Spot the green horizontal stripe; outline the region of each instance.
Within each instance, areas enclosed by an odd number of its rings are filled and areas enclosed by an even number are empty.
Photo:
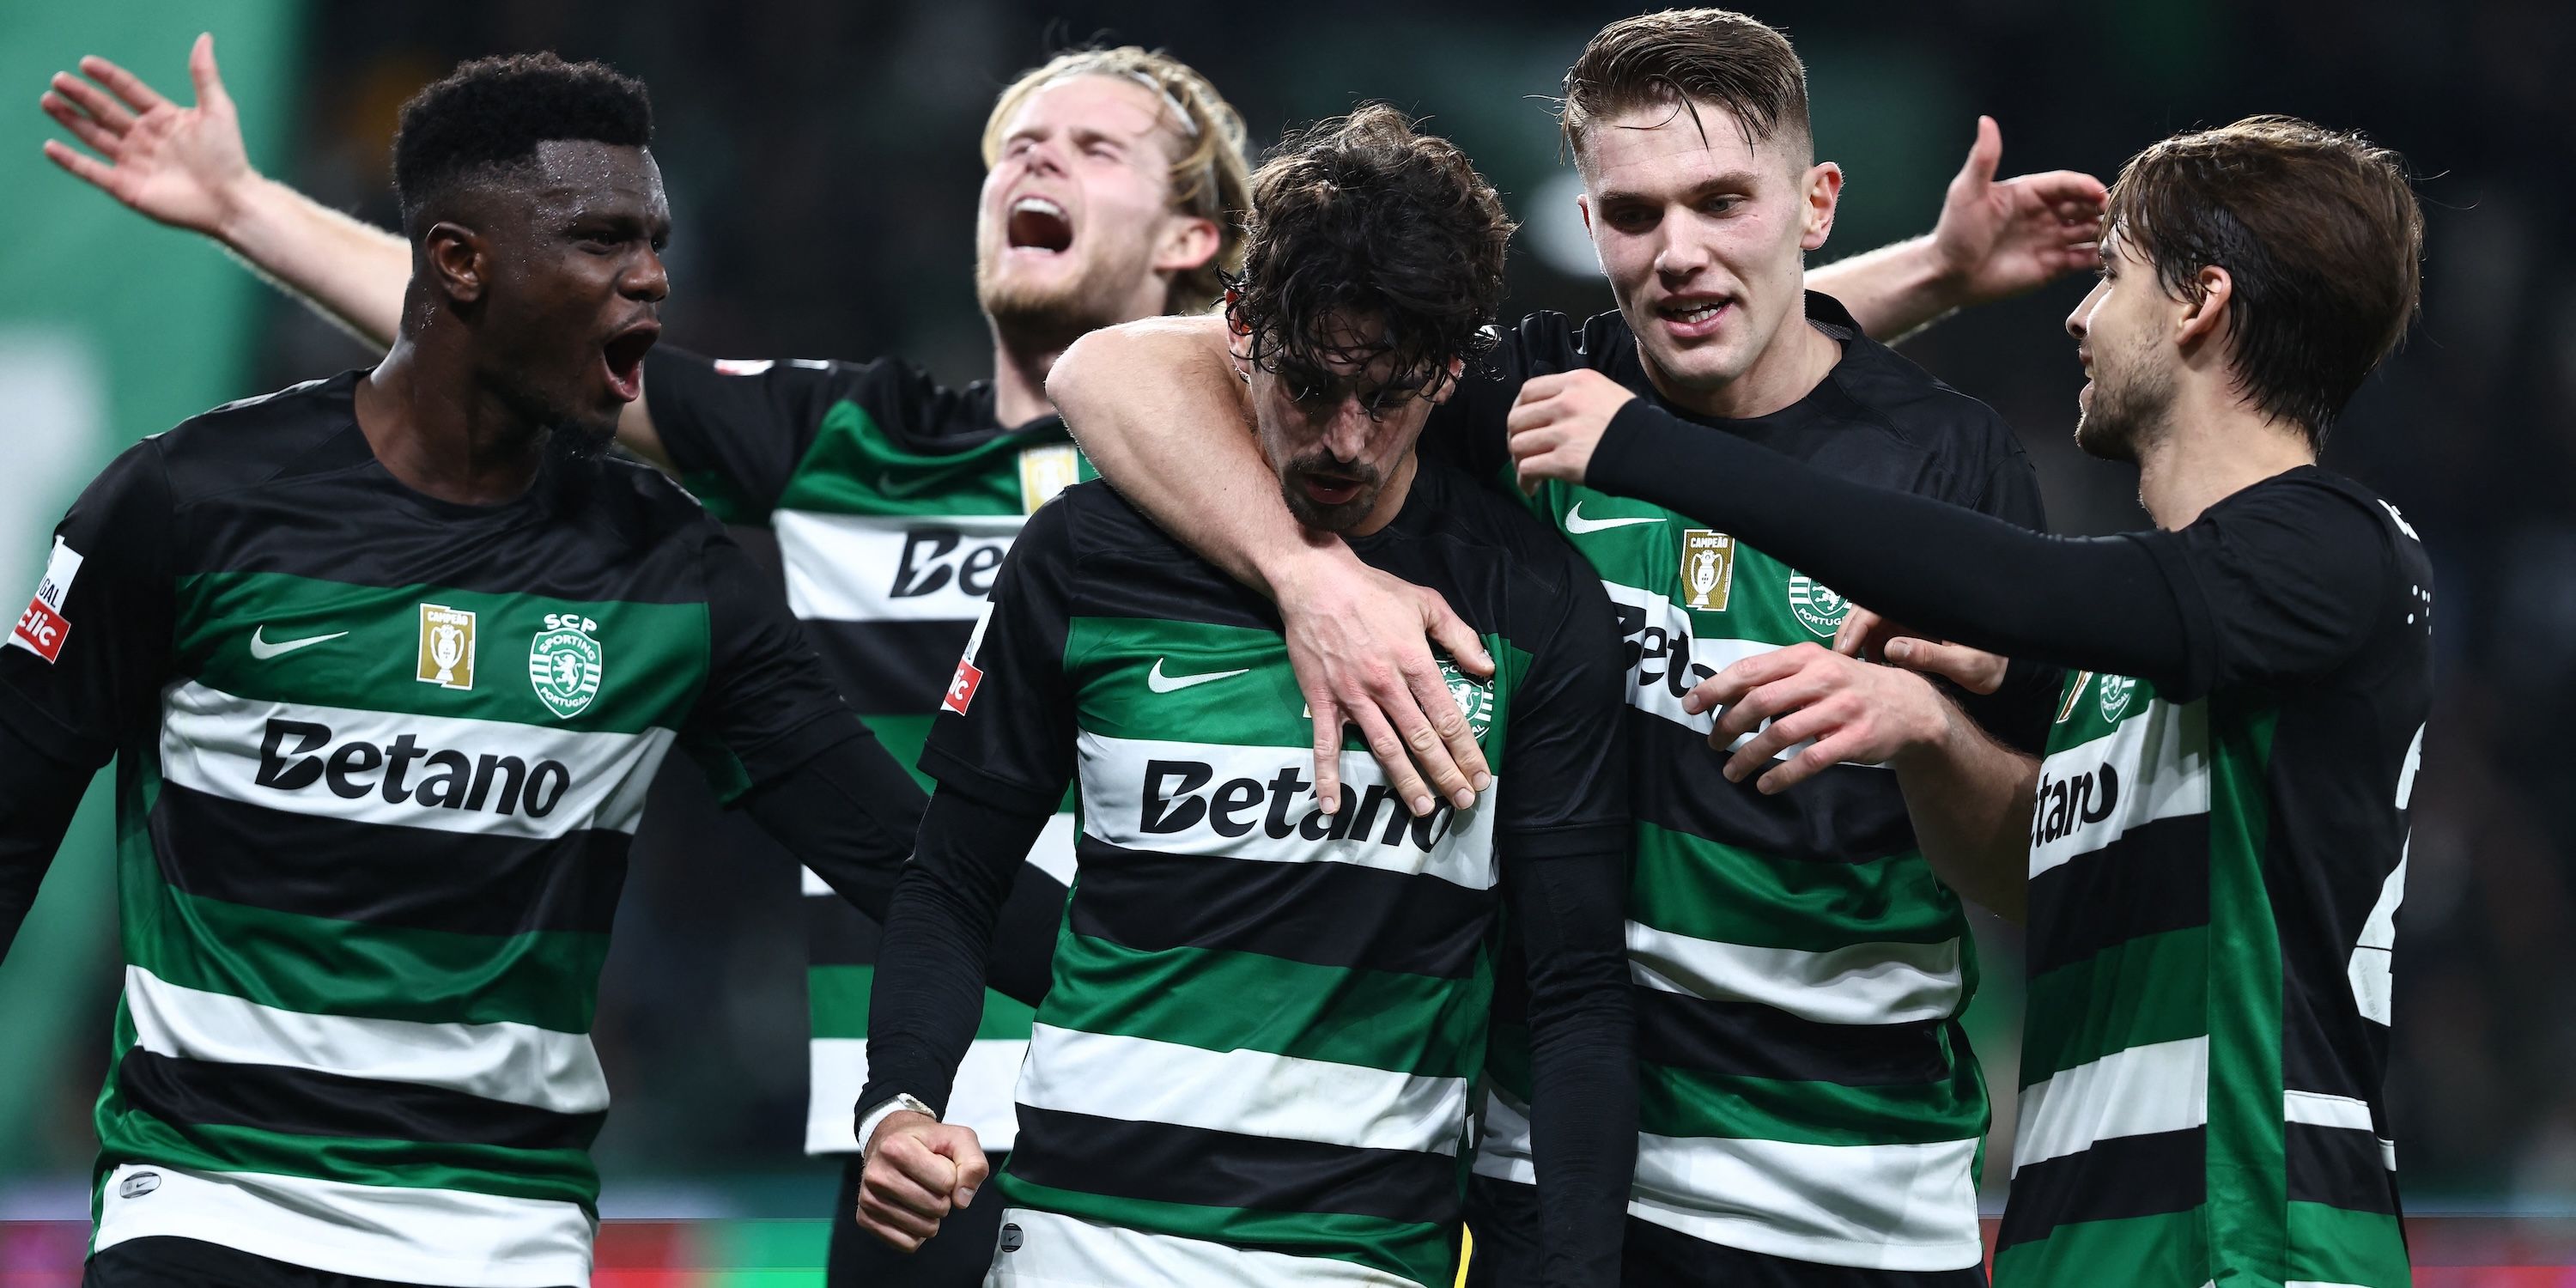
[[[1187,1045],[1211,1051],[1250,1050],[1429,1077],[1473,1077],[1478,1069],[1491,989],[1490,964],[1480,957],[1476,975],[1463,980],[1321,966],[1257,954],[1192,948],[1145,952],[1067,931],[1059,940],[1054,985],[1035,1017],[1050,1026]]]
[[[175,985],[232,996],[289,1011],[434,1023],[516,1022],[567,1033],[586,1033],[594,1020],[598,974],[610,944],[608,935],[556,932],[486,936],[374,925],[267,910],[187,894],[165,885],[147,855],[124,862],[120,882],[126,960]]]
[[[1964,938],[1968,932],[1958,899],[1936,876],[1919,851],[1910,850],[1863,863],[1824,863],[1781,858],[1639,822],[1630,882],[1630,918],[1657,929],[1715,942],[1821,953],[1873,942],[1937,943]]]
[[[586,1151],[576,1149],[530,1150],[488,1145],[286,1135],[247,1127],[218,1124],[175,1125],[127,1104],[112,1111],[103,1103],[99,1120],[103,1166],[127,1161],[155,1163],[202,1171],[267,1173],[370,1186],[453,1191],[512,1198],[572,1202],[595,1214],[598,1186],[597,1171]]]
[[[2033,978],[2028,984],[2021,1063],[2021,1085],[2025,1086],[2128,1048],[2207,1035],[2207,927],[2191,927],[2131,940]]]
[[[1731,639],[1783,645],[1828,640],[1831,632],[1818,633],[1795,616],[1789,597],[1790,567],[1740,542],[1736,543],[1723,611],[1689,609],[1681,565],[1686,534],[1705,526],[1688,516],[1628,498],[1614,497],[1586,488],[1550,483],[1532,501],[1533,510],[1559,527],[1605,580],[1667,598],[1690,613],[1694,635],[1706,639]],[[1563,529],[1566,512],[1579,506],[1584,520],[1660,515],[1663,522],[1628,525],[1579,533]]]
[[[1006,1168],[999,1184],[1013,1204],[1122,1228],[1218,1243],[1237,1248],[1345,1261],[1403,1277],[1425,1288],[1449,1288],[1457,1273],[1457,1224],[1406,1223],[1350,1214],[1272,1212],[1102,1196],[1038,1185],[1018,1178]]]
[[[2404,1236],[2398,1218],[2387,1214],[2341,1209],[2313,1202],[2293,1201],[2286,1203],[2287,1241],[2283,1279],[2357,1285],[2363,1288],[2410,1288],[2412,1281]]]
[[[865,965],[814,965],[807,972],[810,1036],[819,1039],[866,1039],[874,966]],[[988,988],[975,1039],[1026,1040],[1030,1035],[1034,1008]]]
[[[207,573],[178,579],[174,658],[179,671],[221,691],[246,698],[438,717],[469,718],[589,731],[633,733],[652,726],[679,727],[704,683],[708,668],[708,625],[704,604],[603,603],[472,592],[423,584],[380,588],[277,573]],[[560,717],[540,699],[530,673],[531,653],[549,614],[575,614],[595,622],[601,682],[586,708]],[[419,679],[423,603],[476,613],[470,688],[451,688]],[[344,635],[265,659],[251,657],[254,631],[270,645],[345,631]]]
[[[947,516],[1015,515],[1024,513],[1019,455],[1026,448],[1071,442],[1062,429],[999,435],[958,453],[917,453],[902,448],[857,403],[843,400],[829,407],[805,456],[799,462],[776,508],[834,514]],[[1079,478],[1097,478],[1086,459],[1080,463]]]
[[[1660,1136],[1779,1141],[1830,1146],[1921,1144],[1982,1138],[1990,1118],[1977,1068],[1971,1060],[1954,1060],[1950,1078],[1937,1082],[1869,1087],[1713,1074],[1639,1062],[1639,1131]],[[1526,1027],[1497,1023],[1490,1068],[1495,1082],[1527,1104],[1533,1084]]]
[[[2141,1217],[2079,1222],[2059,1226],[2042,1238],[2003,1249],[1993,1259],[1994,1288],[2094,1288],[2112,1282],[2124,1288],[2201,1288],[2211,1280],[2200,1209]]]

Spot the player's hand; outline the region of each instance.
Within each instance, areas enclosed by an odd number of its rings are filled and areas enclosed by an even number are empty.
[[[1734,753],[1721,771],[1732,782],[1742,782],[1788,748],[1804,742],[1813,744],[1763,773],[1755,784],[1765,795],[1780,792],[1837,763],[1879,764],[1941,739],[1954,708],[1921,676],[1896,668],[1863,662],[1809,642],[1747,657],[1693,688],[1683,699],[1684,710],[1693,714],[1723,708],[1708,741],[1721,753],[1737,739],[1770,722]]]
[[[2076,171],[2054,171],[1995,181],[2002,150],[1999,126],[1991,116],[1980,116],[1975,141],[1960,172],[1952,179],[1932,236],[1934,255],[1951,282],[1958,306],[1973,306],[2025,293],[2067,272],[2095,267],[2106,188],[2096,177]]]
[[[54,139],[43,144],[46,157],[135,210],[164,224],[218,236],[239,210],[250,187],[260,178],[248,163],[236,110],[219,77],[210,33],[196,41],[188,62],[198,104],[188,108],[172,103],[131,72],[106,59],[89,55],[79,63],[88,80],[64,71],[56,73],[40,103],[47,115],[100,156],[93,157]]]
[[[1636,397],[1635,393],[1595,370],[1585,369],[1533,377],[1524,383],[1507,418],[1511,451],[1517,463],[1518,480],[1524,491],[1534,491],[1541,480],[1554,479],[1581,484],[1600,439],[1619,410]]]
[[[937,1232],[942,1220],[954,1210],[968,1207],[989,1176],[989,1166],[974,1131],[914,1112],[900,1110],[884,1117],[867,1143],[856,1214],[858,1226],[901,1252],[915,1252]]]
[[[1489,677],[1494,667],[1480,640],[1439,594],[1349,559],[1320,564],[1318,575],[1274,587],[1286,630],[1289,657],[1311,713],[1317,799],[1326,813],[1336,812],[1340,801],[1339,760],[1345,723],[1355,724],[1398,796],[1417,817],[1435,809],[1434,794],[1463,809],[1492,781],[1489,766],[1430,649],[1436,642],[1471,676]]]
[[[1948,679],[1970,692],[1989,695],[1999,689],[2006,676],[2010,660],[2000,655],[1933,639],[1855,604],[1850,607],[1832,644],[1835,652],[1864,661],[1875,660]]]

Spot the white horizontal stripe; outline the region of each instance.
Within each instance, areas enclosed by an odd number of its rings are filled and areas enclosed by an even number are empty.
[[[2369,1105],[2359,1099],[2315,1092],[2288,1090],[2284,1093],[2284,1121],[2326,1127],[2373,1131],[2374,1126]]]
[[[2208,1040],[2205,1036],[2129,1048],[2058,1073],[2021,1091],[2013,1169],[2084,1151],[2103,1139],[2191,1129],[2207,1122]]]
[[[1268,862],[1334,862],[1438,878],[1474,889],[1491,889],[1497,880],[1491,847],[1493,789],[1480,795],[1476,806],[1459,812],[1443,803],[1429,819],[1414,820],[1387,788],[1384,776],[1368,752],[1343,752],[1339,771],[1349,800],[1358,804],[1336,816],[1351,834],[1342,839],[1307,839],[1324,830],[1311,780],[1311,753],[1304,747],[1260,747],[1115,738],[1084,731],[1078,738],[1084,827],[1089,834],[1117,846],[1168,854],[1217,856]],[[1296,786],[1284,815],[1289,834],[1273,838],[1267,824],[1274,805],[1267,794],[1283,770],[1294,770]],[[1195,792],[1182,792],[1183,772],[1173,766],[1203,767],[1209,775]],[[1226,809],[1217,808],[1220,791],[1239,784]],[[1216,825],[1221,821],[1244,830],[1229,836]],[[1155,761],[1167,767],[1148,777]]]
[[[1450,1288],[1447,1284],[1425,1285],[1354,1262],[1324,1257],[1304,1257],[1128,1229],[1025,1208],[1005,1208],[999,1216],[1005,1227],[1015,1227],[1020,1240],[1015,1250],[997,1251],[985,1288],[1129,1288],[1136,1285],[1316,1285],[1328,1288]]]
[[[163,779],[228,800],[309,816],[482,835],[548,839],[587,829],[633,832],[655,773],[674,739],[673,730],[656,727],[637,734],[592,732],[483,720],[370,711],[242,698],[188,680],[166,690],[160,744]],[[455,752],[483,779],[484,795],[447,806],[422,804],[416,791],[435,774],[428,757]],[[402,801],[387,799],[387,751],[403,735],[411,736],[424,754],[408,763]],[[262,784],[263,752],[273,720],[322,727],[329,735],[281,730],[269,766],[278,781],[313,775],[294,789]],[[338,759],[337,750],[369,743],[373,768],[356,770],[360,758]],[[514,784],[502,757],[525,768]],[[340,784],[360,790],[353,800],[338,793]]]
[[[1974,1164],[1977,1139],[1922,1144],[1826,1145],[1749,1139],[1671,1137],[1642,1132],[1629,1210],[1633,1216],[1714,1244],[1809,1262],[1884,1270],[1941,1271],[1975,1266],[1983,1255],[1977,1222]],[[1526,1112],[1505,1097],[1489,1096],[1475,1171],[1484,1175],[1534,1184]]]
[[[162,1056],[215,1062],[275,1066],[448,1089],[480,1097],[567,1114],[605,1111],[610,1099],[607,1082],[589,1037],[516,1023],[429,1023],[295,1012],[169,983],[140,967],[127,966],[124,996],[140,1047]]]
[[[2158,698],[2107,734],[2045,758],[2035,798],[2029,873],[2034,878],[2078,856],[2100,850],[2132,829],[2154,821],[2207,813],[2211,807],[2206,704],[2179,705]]]
[[[378,1187],[254,1172],[197,1173],[144,1162],[119,1165],[103,1180],[94,1251],[153,1235],[195,1239],[321,1271],[414,1283],[523,1288],[589,1284],[594,1224],[577,1204],[408,1187]],[[137,1174],[151,1174],[158,1184],[132,1197],[123,1197],[122,1186]]]
[[[1633,981],[1648,988],[1711,1000],[1757,1002],[1812,1021],[1837,1024],[1888,1024],[1948,1018],[1965,999],[1958,940],[1930,943],[1863,943],[1821,952],[1720,943],[1661,930],[1630,921],[1626,932]]]
[[[781,509],[770,517],[779,544],[791,610],[799,619],[839,621],[971,621],[981,613],[1002,560],[1026,519],[1022,516],[858,516]]]
[[[1217,1051],[1141,1038],[1095,1034],[1038,1023],[1016,1093],[1021,1104],[1036,1108],[1342,1146],[1456,1154],[1467,1106],[1467,1082],[1249,1050]]]
[[[990,1153],[1011,1149],[1016,1137],[1013,1091],[1027,1046],[1023,1039],[975,1039],[956,1072],[944,1119],[975,1131],[982,1148]],[[862,1039],[809,1039],[809,1112],[804,1151],[810,1155],[853,1153],[860,1149],[854,1135],[857,1100],[867,1080],[866,1042]]]
[[[1706,638],[1695,635],[1691,612],[1666,596],[1605,579],[1602,584],[1613,602],[1645,613],[1643,630],[1655,632],[1664,642],[1660,650],[1646,647],[1646,641],[1632,634],[1631,642],[1639,645],[1638,659],[1630,668],[1630,703],[1639,710],[1705,735],[1712,733],[1722,710],[1692,714],[1682,709],[1681,698],[1704,679],[1690,672],[1694,663],[1713,675],[1738,662],[1788,646],[1734,638]],[[1812,739],[1787,746],[1775,753],[1774,760],[1790,759],[1812,746]],[[1729,744],[1730,752],[1753,739],[1772,722],[1767,719]],[[1687,660],[1678,657],[1673,641],[1689,641]],[[1675,671],[1682,673],[1678,692],[1674,688]]]
[[[1037,866],[1061,883],[1069,886],[1076,871],[1075,844],[1079,831],[1075,816],[1069,812],[1054,815],[1048,821],[1026,857],[1026,861]],[[800,867],[800,894],[808,896],[827,896],[837,894],[824,879],[810,869]]]

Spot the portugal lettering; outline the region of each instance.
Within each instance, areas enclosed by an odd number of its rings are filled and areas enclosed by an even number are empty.
[[[1228,839],[1248,836],[1257,828],[1271,840],[1284,840],[1293,834],[1310,841],[1351,839],[1430,852],[1447,836],[1455,820],[1455,809],[1443,801],[1430,815],[1416,818],[1403,808],[1392,788],[1376,783],[1357,793],[1347,784],[1341,785],[1339,811],[1328,816],[1319,809],[1312,784],[1296,766],[1284,767],[1266,781],[1244,776],[1211,786],[1215,769],[1204,761],[1148,760],[1138,831],[1146,835],[1179,835],[1202,825]]]
[[[559,804],[572,782],[571,770],[560,761],[486,753],[470,758],[462,751],[423,747],[414,735],[405,733],[384,744],[355,740],[333,745],[333,729],[320,723],[273,718],[267,721],[255,782],[260,788],[299,793],[318,784],[342,799],[355,800],[374,794],[388,803],[544,818]]]

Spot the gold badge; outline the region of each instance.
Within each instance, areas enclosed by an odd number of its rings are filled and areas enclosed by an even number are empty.
[[[1685,531],[1680,571],[1688,607],[1695,610],[1718,612],[1726,609],[1730,593],[1736,540],[1729,534],[1703,529]]]
[[[423,603],[420,607],[420,626],[417,680],[453,689],[471,689],[473,682],[475,650],[475,613],[470,610],[455,610],[442,605]]]
[[[2055,718],[2055,723],[2064,723],[2071,717],[2087,682],[2091,679],[2094,673],[2088,670],[2074,673],[2063,696],[2061,707]]]
[[[1078,479],[1081,459],[1077,449],[1072,444],[1056,444],[1026,449],[1018,456],[1023,513],[1032,513]]]

